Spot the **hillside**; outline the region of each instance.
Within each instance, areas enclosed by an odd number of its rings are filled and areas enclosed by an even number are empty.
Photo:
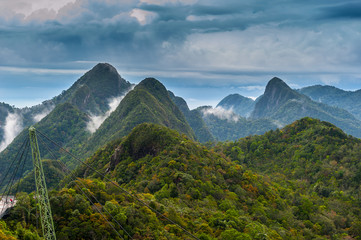
[[[89,140],[86,146],[87,150],[95,149],[103,145],[112,140],[125,136],[135,127],[139,124],[144,122],[155,123],[174,129],[181,133],[184,133],[192,139],[195,139],[196,137],[192,129],[187,122],[183,114],[170,98],[167,90],[159,81],[153,78],[147,78],[142,81],[131,91],[126,95],[117,108],[104,122]]]
[[[357,195],[360,188],[359,181],[361,178],[361,140],[347,135],[340,129],[330,123],[306,117],[291,124],[280,130],[270,131],[263,135],[247,137],[231,143],[222,145],[223,150],[234,161],[244,165],[260,173],[275,176],[282,176],[286,179],[294,179],[305,181],[308,190],[314,191],[322,196],[329,196],[337,190],[353,196]]]
[[[361,144],[360,140],[348,136],[331,124],[308,118],[304,118],[280,130],[271,131],[261,136],[248,137],[235,142],[221,143],[210,149],[195,142],[175,131],[162,126],[146,123],[136,126],[127,137],[117,140],[100,149],[87,161],[92,167],[114,179],[123,187],[134,193],[152,208],[167,216],[200,239],[330,239],[358,239],[360,226],[359,177]],[[67,188],[51,192],[51,202],[58,239],[79,238],[87,239],[103,237],[107,239],[117,239],[116,235],[95,210],[96,205],[82,195],[79,184],[88,188],[87,192],[93,193],[108,212],[113,214],[131,236],[136,239],[192,239],[185,232],[139,203],[107,182],[87,167],[79,167],[76,172],[77,176],[87,178],[69,182]],[[35,202],[20,202],[7,222],[23,220],[26,227],[31,227],[35,221],[34,216],[24,217],[25,210],[21,207],[27,204],[33,207]],[[112,222],[121,233],[125,234],[106,213],[107,220]],[[13,232],[20,226],[8,224]],[[28,199],[25,194],[22,199]]]
[[[63,165],[56,160],[52,160],[44,159],[42,162],[46,183],[46,184],[49,190],[50,189],[57,188],[61,180],[63,180],[65,176],[66,178],[66,173],[63,172]],[[16,193],[15,192],[15,191],[20,192],[25,192],[29,193],[34,192],[36,188],[34,178],[35,180],[34,171],[29,171],[22,179],[15,184],[14,185],[12,189],[12,194]]]
[[[69,147],[75,155],[85,158],[94,153],[97,148],[105,144],[111,140],[127,135],[134,127],[143,122],[149,122],[161,124],[176,130],[187,135],[192,139],[196,138],[193,131],[185,119],[182,113],[170,98],[166,89],[158,80],[148,78],[143,81],[123,99],[117,109],[110,115],[96,132],[92,134],[87,130],[87,125],[90,120],[90,116],[81,110],[71,102],[67,102],[60,104],[44,118],[34,126],[40,131],[65,148]],[[27,129],[24,129],[7,148],[0,155],[0,168],[1,166],[0,176],[6,169],[5,167],[14,159],[23,141],[28,135]],[[78,164],[67,156],[55,155],[68,163],[68,167],[73,168]],[[44,158],[53,158],[46,149],[40,149]],[[31,169],[31,162],[28,162],[24,170]],[[73,92],[73,96],[79,96],[77,91]],[[84,83],[83,78],[78,83]],[[89,77],[84,79],[89,80]],[[67,97],[68,91],[65,95]]]
[[[64,147],[72,146],[72,149],[77,149],[73,146],[81,146],[91,134],[86,129],[86,124],[88,120],[87,115],[69,103],[63,103],[65,104],[60,104],[47,116],[38,123],[34,125],[36,129],[45,134]],[[11,162],[14,160],[18,153],[25,138],[28,138],[28,129],[24,129],[4,151],[0,155],[0,176],[3,177],[3,173],[9,168]],[[47,157],[52,158],[52,156],[48,155],[48,151],[42,145],[39,141],[40,150],[43,158]],[[24,172],[32,168],[32,161],[31,160],[25,165]],[[73,163],[69,162],[69,167],[74,167]],[[31,159],[30,155],[29,159]]]
[[[331,86],[326,86],[317,85],[313,86],[307,87],[297,90],[301,93],[305,95],[310,97],[312,100],[333,106],[337,107],[342,108],[348,111],[360,120],[361,120],[361,90],[355,91],[347,91]]]
[[[215,140],[212,134],[208,128],[202,117],[202,114],[197,110],[196,109],[190,110],[185,100],[182,98],[174,95],[172,92],[168,91],[169,95],[172,100],[182,112],[190,126],[193,130],[195,134],[198,141],[202,143],[210,142],[214,142]]]
[[[276,121],[281,125],[289,124],[303,117],[309,117],[321,119],[321,120],[330,122],[343,129],[347,133],[357,137],[361,137],[361,121],[357,119],[351,114],[343,109],[316,102],[292,89],[284,82],[280,79],[274,77],[267,85],[264,93],[256,104],[254,110],[251,115],[252,119],[267,118]]]

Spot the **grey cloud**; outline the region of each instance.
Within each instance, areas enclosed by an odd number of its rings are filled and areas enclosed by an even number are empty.
[[[13,65],[19,60],[22,65],[72,62],[81,60],[104,61],[114,62],[121,66],[139,67],[141,71],[146,72],[150,69],[175,69],[172,73],[176,75],[183,70],[187,74],[205,79],[216,79],[229,78],[232,83],[238,75],[249,76],[271,74],[303,72],[326,72],[334,69],[332,64],[338,67],[337,72],[345,65],[353,67],[361,58],[361,51],[355,33],[359,31],[359,24],[354,22],[346,30],[337,20],[342,17],[358,18],[358,14],[352,8],[360,7],[357,2],[329,0],[311,1],[292,1],[278,0],[274,1],[204,0],[196,1],[192,4],[183,4],[175,2],[171,4],[149,4],[131,0],[120,3],[115,0],[100,1],[78,0],[65,6],[57,12],[53,20],[42,21],[37,15],[37,22],[26,22],[16,23],[7,21],[8,26],[0,29],[0,47],[0,58],[3,64]],[[143,25],[130,15],[133,9],[139,9],[155,13],[157,17]],[[323,15],[336,20],[331,24],[319,18]],[[162,75],[172,74],[170,70]],[[49,17],[54,13],[48,11]],[[15,29],[12,24],[18,24]]]
[[[328,7],[320,8],[324,15],[322,16],[329,19],[331,18],[338,19],[357,19],[361,18],[361,4],[358,0],[357,2],[349,2],[343,3],[339,5]]]

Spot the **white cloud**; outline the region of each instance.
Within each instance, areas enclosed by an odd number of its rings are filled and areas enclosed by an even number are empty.
[[[239,119],[239,115],[238,115],[234,113],[232,108],[228,109],[228,110],[221,107],[217,107],[215,108],[211,108],[203,109],[203,114],[206,115],[213,115],[220,119],[230,121],[228,122],[234,121],[232,122],[237,122]]]
[[[31,0],[27,0],[26,2],[32,7],[28,8],[16,9],[17,12],[25,14],[27,16],[29,16],[35,12],[41,10],[48,10],[53,12],[53,14],[56,14],[56,12],[66,5],[70,3],[72,3],[76,1],[74,0],[58,0],[54,1],[42,0],[35,0],[37,1]]]
[[[52,107],[49,107],[43,110],[44,111],[40,113],[33,116],[33,118],[35,122],[39,122],[40,121],[50,113],[54,108],[54,106],[50,106]]]
[[[15,73],[24,73],[43,74],[85,74],[83,73],[87,70],[81,69],[83,70],[77,69],[55,69],[35,68],[30,68],[16,67],[0,66],[0,71],[5,71]]]
[[[87,124],[87,129],[92,133],[94,133],[101,125],[111,114],[113,112],[114,112],[122,100],[126,95],[129,91],[130,91],[135,87],[133,87],[123,95],[121,96],[112,98],[108,100],[109,110],[103,115],[96,115],[90,114],[90,120]]]
[[[21,131],[23,128],[23,122],[22,118],[19,114],[15,113],[9,113],[7,117],[6,116],[5,124],[3,128],[4,132],[4,138],[2,142],[0,144],[0,152],[4,150],[13,140]]]
[[[1,18],[8,20],[12,20],[17,19],[21,21],[35,20],[39,20],[43,21],[48,20],[55,19],[58,11],[66,5],[75,1],[76,0],[58,0],[54,1],[42,0],[13,0],[9,1],[0,1],[0,8]]]
[[[251,85],[247,86],[243,86],[237,87],[242,90],[253,91],[257,90],[258,91],[262,91],[266,88],[264,86],[254,85]]]
[[[191,5],[196,3],[198,1],[196,0],[140,0],[141,3],[151,4],[158,5],[174,4]]]
[[[158,15],[156,13],[139,9],[133,9],[129,15],[137,19],[140,24],[143,25],[150,24]]]

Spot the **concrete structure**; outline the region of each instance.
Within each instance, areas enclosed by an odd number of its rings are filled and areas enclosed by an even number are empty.
[[[0,220],[5,214],[6,216],[7,211],[11,208],[15,206],[16,202],[15,196],[3,196],[3,197],[0,201]]]

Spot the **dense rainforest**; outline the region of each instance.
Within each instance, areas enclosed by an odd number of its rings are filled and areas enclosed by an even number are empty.
[[[361,177],[361,140],[347,135],[332,124],[309,118],[303,118],[281,129],[269,131],[262,135],[251,136],[234,141],[222,142],[215,144],[200,144],[187,136],[160,125],[145,123],[138,125],[127,136],[114,140],[103,147],[85,161],[87,165],[80,165],[49,193],[55,226],[58,239],[259,239],[361,239],[360,183]],[[17,194],[18,202],[9,215],[0,224],[0,239],[41,239],[40,221],[37,213],[34,193],[21,192]],[[45,168],[49,175],[60,169],[47,159],[49,167]]]

